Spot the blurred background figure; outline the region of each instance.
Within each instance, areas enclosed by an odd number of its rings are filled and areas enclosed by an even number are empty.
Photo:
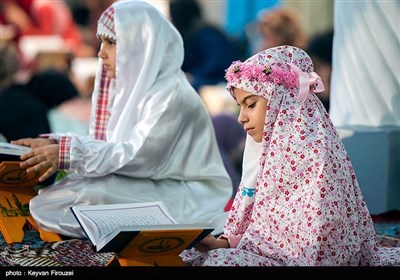
[[[10,26],[14,29],[14,40],[18,42],[25,36],[60,36],[66,48],[72,52],[76,56],[93,56],[96,54],[94,49],[84,43],[80,30],[73,17],[70,7],[66,4],[64,0],[2,0],[0,11],[0,24]]]
[[[227,211],[229,210],[234,197],[240,182],[242,170],[242,162],[246,133],[242,126],[238,121],[238,106],[224,86],[217,85],[215,86],[203,86],[200,92],[200,95],[211,117],[213,124],[220,153],[224,163],[225,168],[229,175],[233,186],[231,199],[228,203],[225,209]]]
[[[229,35],[233,37],[239,49],[242,62],[246,59],[257,52],[260,37],[257,20],[257,16],[261,10],[265,10],[282,5],[282,0],[253,0],[251,1],[227,1],[225,6],[226,14],[225,20],[223,24],[224,28]]]
[[[351,159],[366,201],[371,214],[380,214],[391,211],[400,210],[400,178],[399,174],[400,166],[400,32],[399,25],[400,1],[385,1],[372,0],[368,1],[334,1],[334,34],[332,59],[332,78],[330,94],[330,116],[333,123],[338,129]]]
[[[224,82],[225,69],[229,66],[232,61],[239,59],[239,52],[232,40],[222,29],[206,21],[203,17],[200,5],[194,0],[171,0],[169,3],[169,11],[171,21],[181,34],[183,38],[185,55],[182,69],[186,74],[190,82],[198,92],[202,86],[209,85],[215,85]]]
[[[28,137],[37,137],[39,134],[52,132],[52,130],[48,115],[49,110],[57,107],[65,101],[78,97],[79,93],[73,84],[66,75],[58,71],[54,70],[41,71],[33,74],[27,81],[18,79],[18,73],[22,67],[14,43],[9,42],[0,44],[0,78],[0,132],[8,141]]]
[[[220,90],[225,91],[223,84],[225,84],[225,69],[228,68],[232,61],[240,59],[240,54],[238,49],[234,42],[225,32],[222,28],[210,23],[203,17],[202,11],[202,7],[196,0],[171,0],[169,3],[169,11],[170,19],[182,36],[183,40],[185,53],[182,68],[186,75],[189,81],[200,95],[205,103],[213,122],[220,153],[227,171],[233,184],[232,197],[236,194],[236,190],[240,180],[241,169],[242,141],[244,131],[238,122],[236,116],[230,112],[217,108],[224,101],[219,94]],[[213,97],[211,104],[206,101],[206,94]],[[230,203],[226,206],[230,208]]]
[[[400,1],[382,1],[372,0],[352,2],[342,1],[335,2],[335,27],[335,33],[333,49],[333,71],[332,76],[330,114],[333,122],[337,127],[342,127],[358,125],[375,127],[384,126],[400,126],[400,32],[399,25]]]
[[[332,59],[333,37],[333,30],[326,32],[317,34],[312,37],[311,38],[306,49],[307,52],[310,56],[314,63],[314,69],[316,73],[318,73],[321,78],[325,88],[323,92],[317,94],[328,113],[329,111],[330,93],[330,89],[332,66]]]
[[[224,209],[227,211],[229,210],[234,197],[236,194],[241,179],[242,169],[242,162],[246,133],[242,126],[233,115],[225,113],[221,113],[216,115],[212,116],[212,120],[214,127],[219,149],[221,155],[226,169],[231,179],[233,188],[231,199],[226,208]]]
[[[0,142],[8,142],[8,141],[3,134],[0,133]]]
[[[51,132],[74,132],[79,134],[83,134],[87,133],[89,125],[89,117],[91,105],[90,98],[83,95],[78,89],[70,78],[66,74],[54,69],[46,69],[48,70],[39,71],[35,73],[27,84],[27,86],[32,94],[42,102],[46,106],[47,118]]]
[[[93,49],[95,50],[95,57],[100,46],[100,41],[96,36],[97,22],[102,12],[114,2],[117,0],[83,0],[79,1],[73,0],[66,0],[66,2],[69,6],[72,12],[74,20],[79,28],[83,38],[84,42]]]
[[[0,48],[0,132],[7,142],[24,137],[36,137],[41,133],[50,131],[49,124],[47,118],[47,110],[45,105],[33,95],[25,85],[17,81],[16,74],[21,66],[20,63],[18,53],[13,43],[5,44],[1,43]]]
[[[256,52],[280,45],[290,45],[302,48],[303,50],[307,45],[307,36],[296,12],[288,7],[278,7],[274,8],[271,8],[260,11],[258,18],[258,26],[261,38],[260,39],[258,50],[254,50]]]

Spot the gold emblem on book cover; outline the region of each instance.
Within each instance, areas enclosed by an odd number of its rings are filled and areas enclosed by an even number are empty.
[[[167,252],[175,249],[181,246],[184,242],[185,241],[181,238],[177,237],[164,237],[160,238],[157,238],[149,240],[140,245],[138,249],[142,252],[147,253],[158,253]]]

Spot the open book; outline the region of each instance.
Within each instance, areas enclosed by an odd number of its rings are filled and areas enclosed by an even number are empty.
[[[176,220],[172,217],[161,200],[156,202],[113,204],[104,205],[72,206],[71,210],[81,226],[90,241],[93,245],[96,252],[119,252],[123,251],[125,255],[160,253],[166,253],[174,251],[174,254],[178,254],[185,249],[193,246],[214,230],[214,226],[210,223],[188,224],[178,224]]]
[[[25,153],[29,151],[30,151],[30,147],[23,146],[21,145],[17,145],[5,142],[0,142],[0,162],[7,161],[20,161],[20,156]]]

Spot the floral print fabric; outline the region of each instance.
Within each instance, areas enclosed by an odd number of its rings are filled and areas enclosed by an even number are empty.
[[[328,114],[315,93],[311,84],[307,98],[299,98],[299,82],[295,87],[290,83],[277,83],[269,80],[260,82],[248,76],[238,77],[238,71],[235,79],[228,79],[227,88],[234,97],[232,87],[243,89],[268,100],[263,137],[259,156],[247,159],[243,164],[244,174],[224,228],[224,236],[229,237],[242,236],[236,248],[212,250],[204,254],[198,252],[193,249],[184,252],[180,255],[187,265],[234,266],[290,266],[370,266],[400,264],[400,248],[378,248],[372,220],[361,192],[349,157]],[[313,72],[313,62],[303,50],[289,46],[280,46],[263,51],[244,61],[245,65],[265,66],[289,69],[293,64],[307,74]],[[246,185],[246,172],[253,172],[246,165],[253,166],[252,160],[258,162],[255,182],[255,186]],[[250,199],[243,190],[249,188],[255,188],[255,195]],[[247,138],[246,149],[255,143]]]

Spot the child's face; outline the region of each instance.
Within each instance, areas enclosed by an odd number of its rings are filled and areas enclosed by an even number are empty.
[[[265,98],[255,95],[247,91],[235,88],[234,92],[236,96],[236,101],[240,108],[240,113],[238,117],[238,121],[242,124],[247,133],[257,142],[259,143],[261,142],[264,129],[265,118],[267,102]]]
[[[116,41],[107,37],[101,36],[99,38],[101,41],[101,46],[97,56],[103,60],[103,65],[107,72],[107,76],[111,78],[115,78],[116,76]]]

